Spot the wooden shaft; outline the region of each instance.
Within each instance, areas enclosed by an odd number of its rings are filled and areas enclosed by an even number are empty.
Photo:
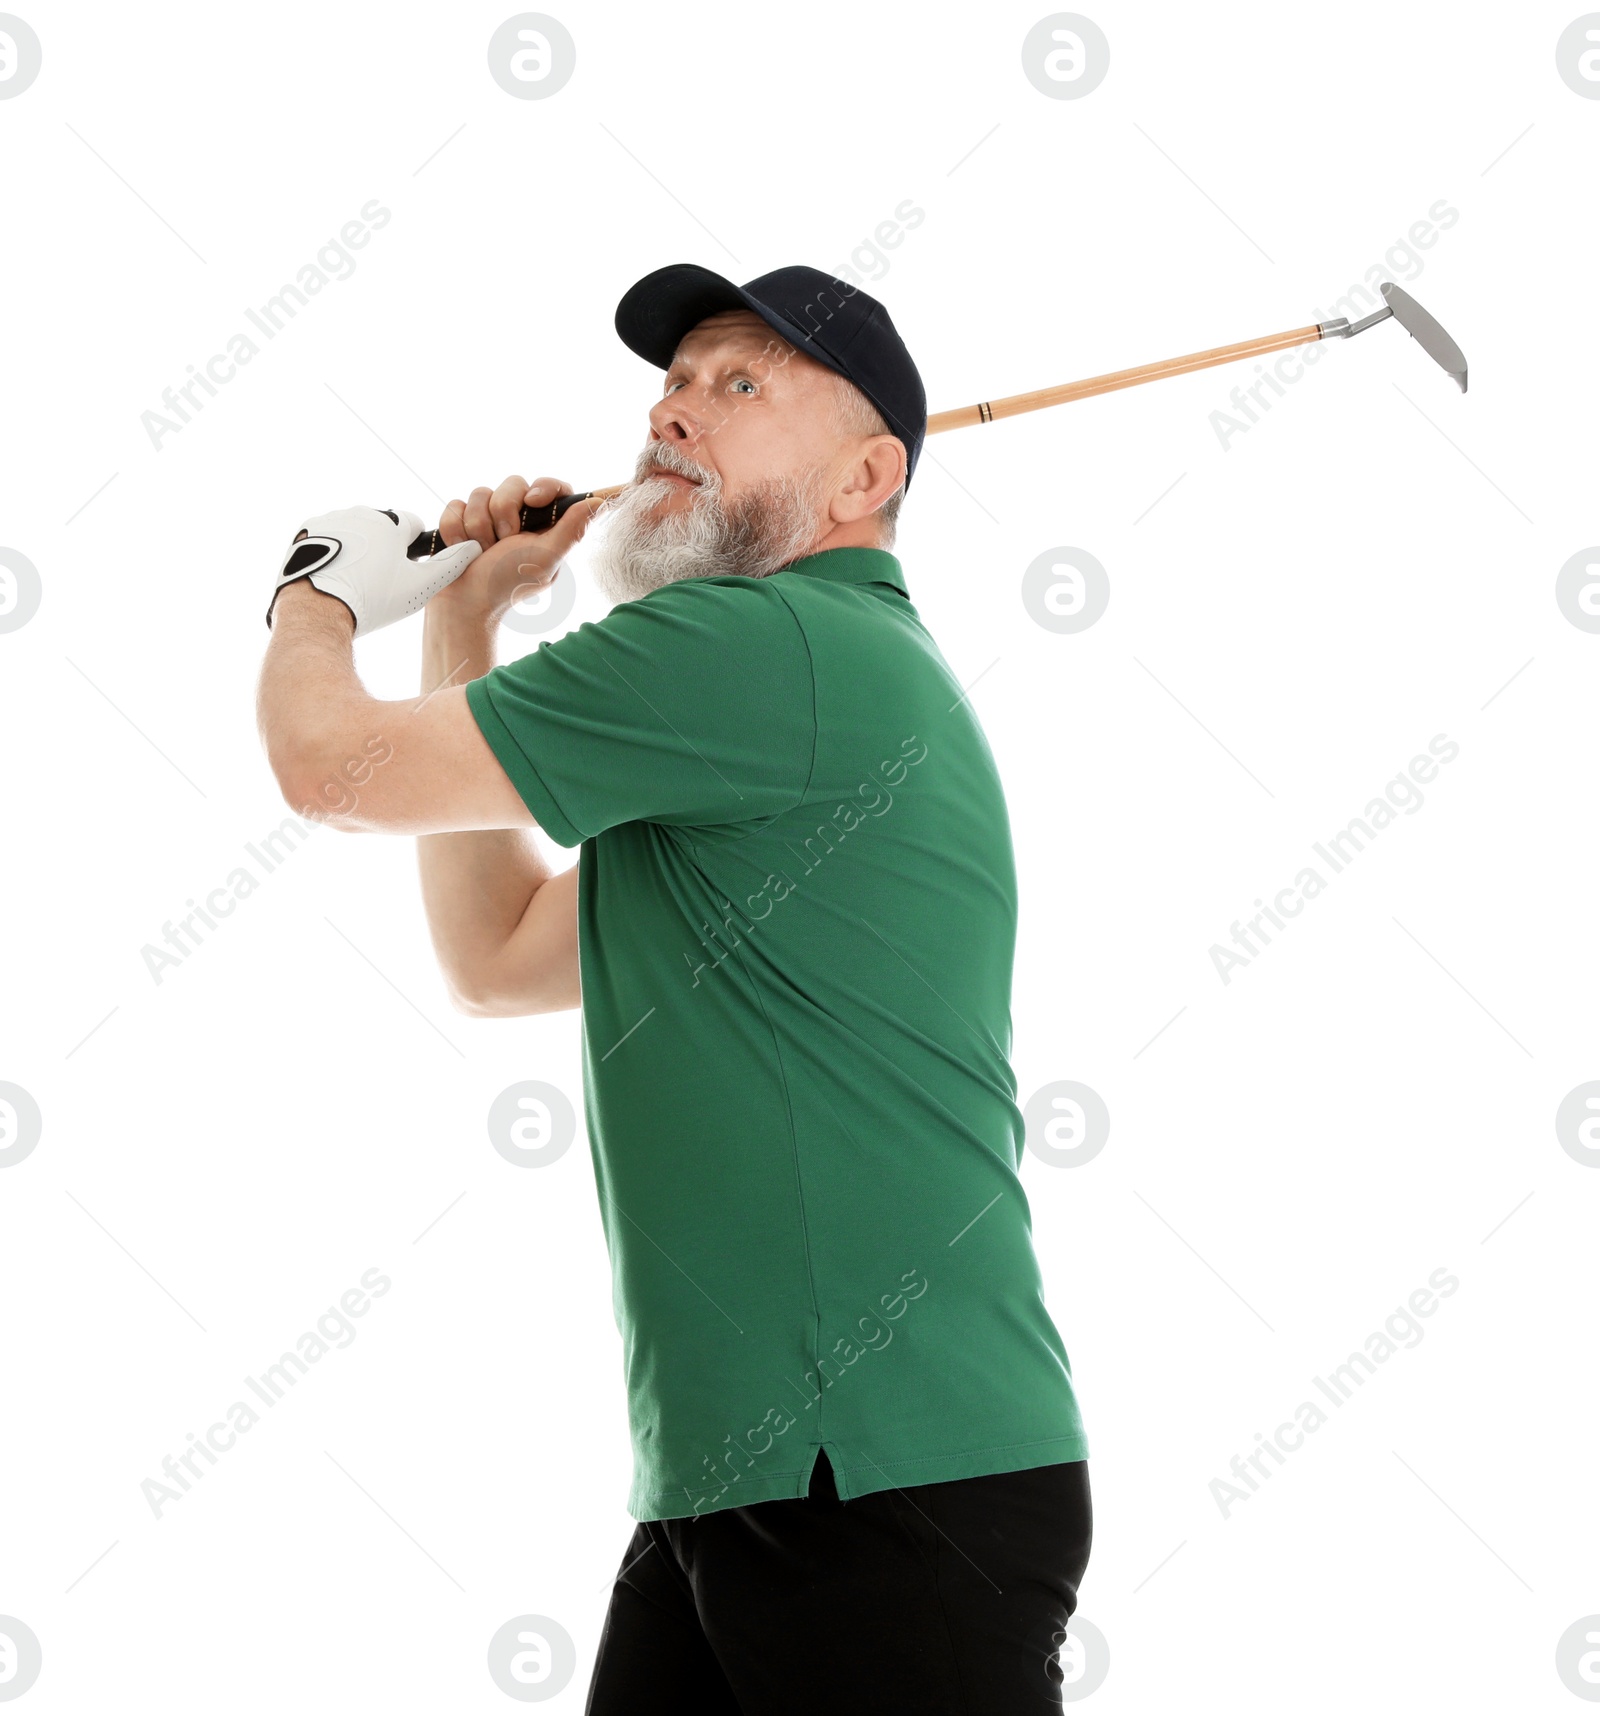
[[[1319,325],[1312,325],[1227,346],[1189,354],[1088,379],[938,413],[928,418],[925,432],[931,434],[1008,417],[1297,346],[1321,339]]]
[[[928,417],[925,433],[931,434],[992,421],[1241,360],[1307,344],[1322,337],[1318,323],[1276,334],[1177,357],[1088,379],[946,411]],[[560,498],[549,507],[522,510],[522,529],[537,532],[549,528],[572,503],[591,497],[610,499],[633,485],[623,484]],[[436,533],[424,533],[412,546],[413,554],[436,551],[440,545]]]

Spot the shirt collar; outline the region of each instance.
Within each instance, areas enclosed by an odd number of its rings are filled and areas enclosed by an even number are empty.
[[[842,547],[813,554],[792,562],[782,570],[844,583],[888,585],[909,600],[903,572],[898,559],[886,550],[868,547]]]

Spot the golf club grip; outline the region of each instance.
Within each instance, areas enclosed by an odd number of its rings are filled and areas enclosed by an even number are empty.
[[[589,498],[586,492],[560,495],[550,504],[540,507],[523,506],[520,515],[520,530],[525,533],[541,533],[551,528],[573,504]],[[439,538],[437,530],[428,530],[419,535],[407,548],[407,557],[414,560],[434,554],[446,545]]]
[[[524,533],[542,533],[556,524],[571,506],[588,498],[588,492],[560,495],[548,506],[536,508],[524,506],[520,514],[520,527]]]

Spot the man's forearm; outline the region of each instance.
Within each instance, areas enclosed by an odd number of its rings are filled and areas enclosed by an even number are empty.
[[[423,900],[436,953],[457,1004],[472,1012],[524,1012],[576,1005],[565,971],[572,961],[562,953],[571,934],[564,915],[545,932],[529,918],[540,913],[535,896],[553,874],[529,830],[506,829],[424,835],[417,842]],[[436,600],[424,612],[422,695],[484,676],[494,665],[497,622],[489,615],[458,610]],[[508,945],[520,926],[524,930],[516,955],[521,971],[506,970]],[[549,983],[541,981],[538,965],[547,966]]]
[[[280,592],[274,607],[273,626],[258,685],[258,725],[272,769],[291,806],[308,816],[338,808],[337,798],[349,790],[333,782],[341,759],[333,754],[349,742],[342,737],[359,724],[361,707],[372,702],[355,671],[352,645],[354,622],[348,607],[303,581]]]

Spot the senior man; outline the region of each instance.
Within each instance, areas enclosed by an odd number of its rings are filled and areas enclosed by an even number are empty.
[[[615,1582],[588,1701],[592,1716],[665,1712],[1004,1716],[1060,1708],[1060,1648],[1091,1546],[1087,1451],[1065,1349],[1044,1304],[1019,1169],[1023,1134],[1008,1050],[1017,897],[1007,815],[994,760],[969,702],[919,617],[891,544],[922,442],[927,404],[915,365],[881,304],[815,269],[788,267],[741,285],[684,264],[651,273],[622,297],[615,326],[629,348],[666,373],[634,479],[598,528],[590,568],[612,611],[497,667],[496,629],[514,598],[551,581],[597,509],[580,501],[543,535],[520,531],[522,505],[548,506],[566,485],[517,477],[446,507],[432,561],[404,557],[416,520],[361,508],[308,521],[274,589],[259,708],[266,750],[289,804],[343,829],[418,835],[422,888],[436,949],[457,1006],[495,1018],[581,1006],[587,1119],[623,1345],[634,1459],[628,1510],[638,1523]],[[352,637],[425,605],[423,700],[372,700],[353,670]],[[552,874],[530,831],[581,850],[577,866]],[[352,770],[379,733],[388,760]]]

